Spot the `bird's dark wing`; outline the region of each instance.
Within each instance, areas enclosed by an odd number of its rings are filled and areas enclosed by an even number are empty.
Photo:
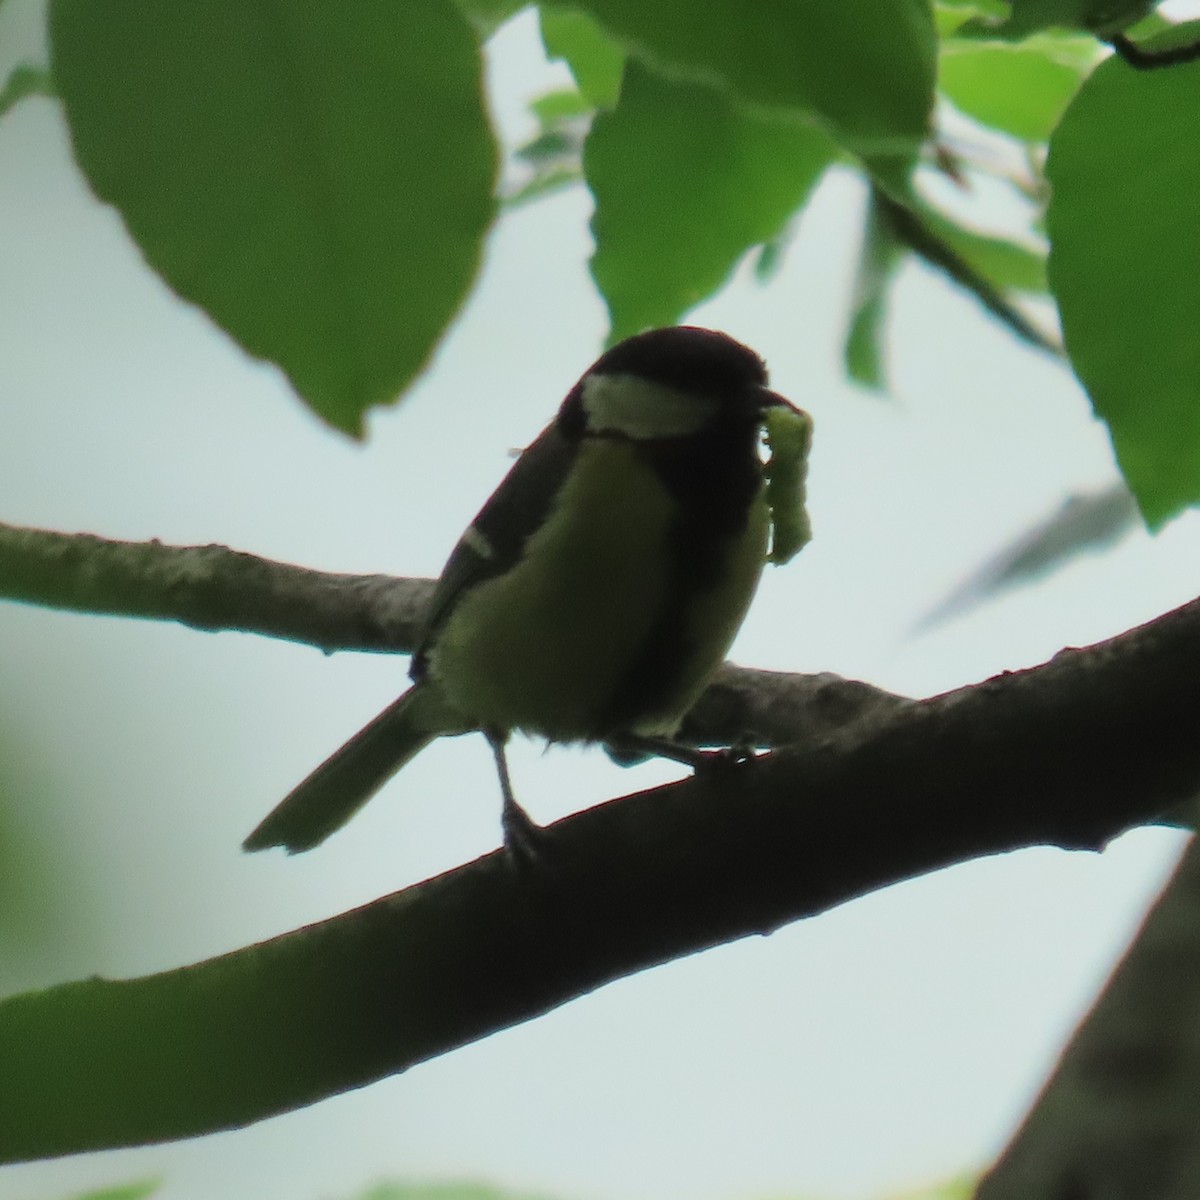
[[[463,594],[475,585],[508,571],[520,558],[530,537],[542,524],[575,459],[579,439],[565,434],[553,422],[525,449],[454,548],[443,569],[428,610],[410,672],[415,681],[424,675],[426,649]]]

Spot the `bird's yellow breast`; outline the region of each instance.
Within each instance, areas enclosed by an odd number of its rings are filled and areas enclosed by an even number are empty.
[[[430,647],[429,668],[454,706],[483,728],[518,729],[557,741],[591,740],[606,732],[598,727],[619,685],[648,643],[669,601],[673,560],[669,544],[677,502],[629,441],[590,438],[584,444],[546,523],[530,539],[519,562],[510,571],[472,587],[460,600]],[[753,506],[744,536],[727,544],[728,569],[718,573],[719,582],[688,606],[687,625],[702,649],[683,663],[666,713],[647,714],[637,732],[672,730],[725,654],[753,594],[766,552],[766,511],[761,495]]]

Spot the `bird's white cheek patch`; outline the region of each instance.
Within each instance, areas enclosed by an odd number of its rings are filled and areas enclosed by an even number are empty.
[[[637,440],[686,436],[697,433],[708,425],[717,413],[719,402],[715,398],[687,393],[629,374],[604,374],[585,377],[582,383],[582,404],[587,417],[588,430],[595,433],[613,433]]]

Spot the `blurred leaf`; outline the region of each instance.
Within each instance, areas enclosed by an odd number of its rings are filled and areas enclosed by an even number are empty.
[[[844,360],[849,378],[864,386],[876,390],[885,390],[887,386],[884,339],[890,286],[908,249],[896,236],[880,195],[873,191],[868,208],[856,278],[850,325],[844,349]]]
[[[872,193],[858,269],[844,358],[849,377],[863,386],[881,391],[887,388],[884,341],[889,291],[906,252],[911,251],[972,294],[1023,340],[1058,354],[1059,348],[1031,324],[1006,298],[1006,291],[1046,292],[1044,255],[1003,237],[981,234],[961,226],[913,196],[902,205],[876,187]]]
[[[16,784],[11,764],[16,756],[11,744],[4,746],[3,776],[0,780],[0,957],[7,961],[48,938],[54,923],[46,920],[44,902],[54,900],[53,862],[46,862],[35,850],[18,817],[18,794],[25,803],[30,799]],[[6,987],[10,983],[0,971],[0,979]]]
[[[392,400],[423,368],[473,280],[492,214],[496,153],[482,104],[479,48],[468,22],[449,0],[400,5],[382,0],[339,6],[306,0],[274,8],[228,0],[165,4],[149,0],[52,0],[53,71],[65,102],[76,155],[97,195],[116,206],[149,262],[181,296],[200,305],[251,353],[280,364],[306,401],[332,425],[359,436],[367,407]]]
[[[699,5],[687,0],[663,0],[651,5],[639,0],[561,0],[564,7],[585,11],[631,52],[650,61],[664,74],[726,87],[742,102],[815,116],[855,153],[910,160],[927,134],[936,73],[936,42],[928,0],[857,0],[852,4],[831,4],[824,0],[784,0],[768,5],[747,5],[738,0],[711,0]]]
[[[977,1175],[962,1176],[933,1185],[906,1192],[901,1195],[890,1196],[888,1200],[972,1200],[979,1181]]]
[[[1196,151],[1194,114],[1200,107],[1200,65],[1140,73],[1113,57],[1091,74],[1052,138],[1047,172],[1054,189],[1047,219],[1051,238],[1050,279],[1058,300],[1067,348],[1098,415],[1108,423],[1118,461],[1149,525],[1154,528],[1200,498],[1200,345],[1196,333],[1200,304],[1200,223],[1195,218],[1196,195],[1200,194],[1200,158]]]
[[[792,120],[769,120],[748,115],[715,88],[665,79],[631,59],[617,108],[597,115],[584,152],[585,173],[597,203],[592,225],[596,243],[591,270],[610,310],[613,341],[652,326],[670,324],[720,287],[744,252],[775,237],[806,198],[835,153],[835,147],[821,130]]]
[[[952,37],[963,24],[971,18],[962,10],[948,10],[938,6],[935,10],[935,28],[939,41],[943,42]]]
[[[959,32],[1019,40],[1038,31],[1055,28],[1084,30],[1104,36],[1121,30],[1141,20],[1160,0],[1013,0],[1009,17],[1000,23],[974,22]]]
[[[28,987],[32,981],[55,975],[59,955],[92,952],[99,932],[94,916],[96,898],[89,893],[89,878],[86,866],[60,844],[44,826],[39,827],[36,816],[46,804],[51,786],[47,760],[61,749],[52,731],[25,736],[7,722],[0,729],[0,993]],[[12,680],[0,680],[0,684],[12,685]]]
[[[558,161],[566,156],[573,157],[577,162],[581,149],[581,144],[578,138],[572,138],[565,130],[548,130],[516,150],[516,156],[532,164],[539,165]]]
[[[578,89],[567,88],[546,93],[533,99],[529,103],[530,110],[541,124],[568,119],[590,117],[593,108]]]
[[[1101,491],[1068,497],[1056,513],[1026,531],[970,576],[919,621],[913,632],[923,632],[974,609],[1004,591],[1035,582],[1066,565],[1084,553],[1093,553],[1110,547],[1138,524],[1137,504],[1124,484],[1115,484]]]
[[[162,1186],[160,1180],[146,1180],[128,1184],[88,1191],[77,1196],[72,1200],[145,1200],[158,1192]]]
[[[1056,29],[1031,34],[1021,39],[1019,47],[1007,38],[981,38],[977,30],[967,36],[951,38],[942,51],[951,50],[956,53],[969,47],[988,47],[1001,50],[1032,52],[1059,65],[1071,68],[1080,79],[1086,76],[1105,55],[1094,35],[1085,32]],[[1151,16],[1150,21],[1158,21],[1157,17]]]
[[[1150,11],[1141,20],[1125,28],[1123,32],[1130,36],[1149,37],[1174,30],[1179,27],[1156,11]]]
[[[57,95],[52,74],[47,68],[38,65],[25,63],[19,65],[12,69],[0,90],[0,116],[4,115],[20,101],[28,97],[38,95],[52,98]]]
[[[356,1196],[354,1200],[540,1200],[535,1194],[502,1189],[489,1184],[465,1182],[435,1183],[384,1182],[373,1186]]]
[[[1008,7],[1004,0],[937,0],[934,6],[935,24],[939,38],[951,37],[967,20],[983,18],[995,24],[1002,21],[1008,16]]]
[[[1161,49],[1192,44],[1200,37],[1200,17],[1173,24],[1166,24],[1159,29],[1151,30],[1147,28],[1146,45],[1151,49]],[[1139,31],[1148,26],[1148,21],[1137,27]]]
[[[1033,282],[1038,269],[1035,265],[1036,253],[1003,239],[977,234],[954,223],[915,199],[902,205],[880,193],[894,235],[926,262],[976,297],[982,305],[1023,341],[1056,355],[1061,354],[1061,348],[1033,324],[1007,299],[1005,280],[1015,278]],[[1001,274],[1001,281],[991,279],[986,272],[995,269]]]
[[[1127,61],[1140,68],[1178,65],[1193,62],[1200,56],[1200,19],[1194,19],[1175,25],[1167,25],[1152,29],[1150,21],[1140,22],[1136,28],[1111,39],[1111,43]]]
[[[483,38],[487,38],[512,17],[528,5],[529,0],[455,0],[455,4],[471,22]]]
[[[504,197],[505,208],[513,208],[545,197],[579,184],[583,179],[581,171],[578,166],[555,165],[540,168],[533,176]]]
[[[1042,142],[1048,139],[1087,71],[1087,67],[1064,61],[1055,52],[1054,39],[1042,38],[1027,41],[1018,46],[1002,42],[952,41],[946,45],[940,61],[939,87],[962,112],[982,124],[1002,131],[1026,142]],[[1092,62],[1099,56],[1095,43],[1088,40]]]
[[[540,13],[541,33],[547,57],[564,60],[570,68],[582,96],[594,107],[610,108],[617,104],[625,56],[623,49],[585,12],[543,6]]]
[[[529,173],[521,182],[506,184],[504,202],[507,208],[515,207],[583,182],[582,151],[593,109],[576,89],[548,93],[530,101],[530,111],[538,120],[540,131],[531,140],[515,150],[513,157],[529,169]]]
[[[1014,291],[1044,295],[1048,290],[1045,252],[1019,243],[999,235],[983,234],[959,224],[928,206],[921,206],[921,215],[931,232],[948,244],[981,278],[1000,291]]]
[[[757,282],[764,285],[772,281],[782,268],[784,257],[788,248],[795,237],[796,227],[795,222],[789,222],[776,236],[762,244],[754,264],[754,274]]]

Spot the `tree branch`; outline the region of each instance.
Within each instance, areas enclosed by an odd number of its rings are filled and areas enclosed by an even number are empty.
[[[1200,843],[1193,838],[1174,875],[1149,914],[1138,937],[1067,1048],[1032,1112],[978,1190],[978,1200],[1054,1200],[1061,1197],[1104,1197],[1108,1200],[1193,1200],[1200,1192],[1200,1160],[1195,1139],[1200,1122]]]
[[[434,583],[424,579],[397,579],[389,576],[329,574],[272,561],[217,545],[177,547],[154,541],[138,543],[110,540],[87,534],[69,534],[0,524],[0,597],[49,607],[98,614],[174,621],[202,631],[235,630],[313,645],[323,651],[356,650],[403,652],[410,651]]]
[[[218,545],[176,547],[154,541],[137,543],[0,524],[0,598],[86,613],[174,621],[201,631],[234,630],[312,645],[327,653],[343,650],[407,653],[412,651],[435,581],[427,579],[324,573],[266,559]],[[696,745],[728,745],[738,740],[773,747],[800,737],[820,736],[851,721],[873,720],[912,701],[865,684],[829,674],[804,676],[724,666],[688,720],[680,738]]]
[[[747,763],[709,770],[691,780],[600,805],[551,826],[544,869],[519,873],[500,852],[342,916],[195,966],[133,981],[89,980],[7,1000],[0,1010],[0,1161],[159,1141],[238,1126],[362,1085],[539,1014],[613,980],[659,963],[809,916],[883,886],[969,858],[1040,844],[1091,849],[1195,795],[1200,787],[1200,600],[1088,651],[1065,650],[1040,668],[996,677]]]
[[[1118,33],[1107,39],[1109,43],[1129,66],[1139,70],[1150,70],[1166,68],[1190,63],[1200,59],[1200,40],[1192,40],[1183,44],[1156,48],[1142,45],[1122,33]]]

